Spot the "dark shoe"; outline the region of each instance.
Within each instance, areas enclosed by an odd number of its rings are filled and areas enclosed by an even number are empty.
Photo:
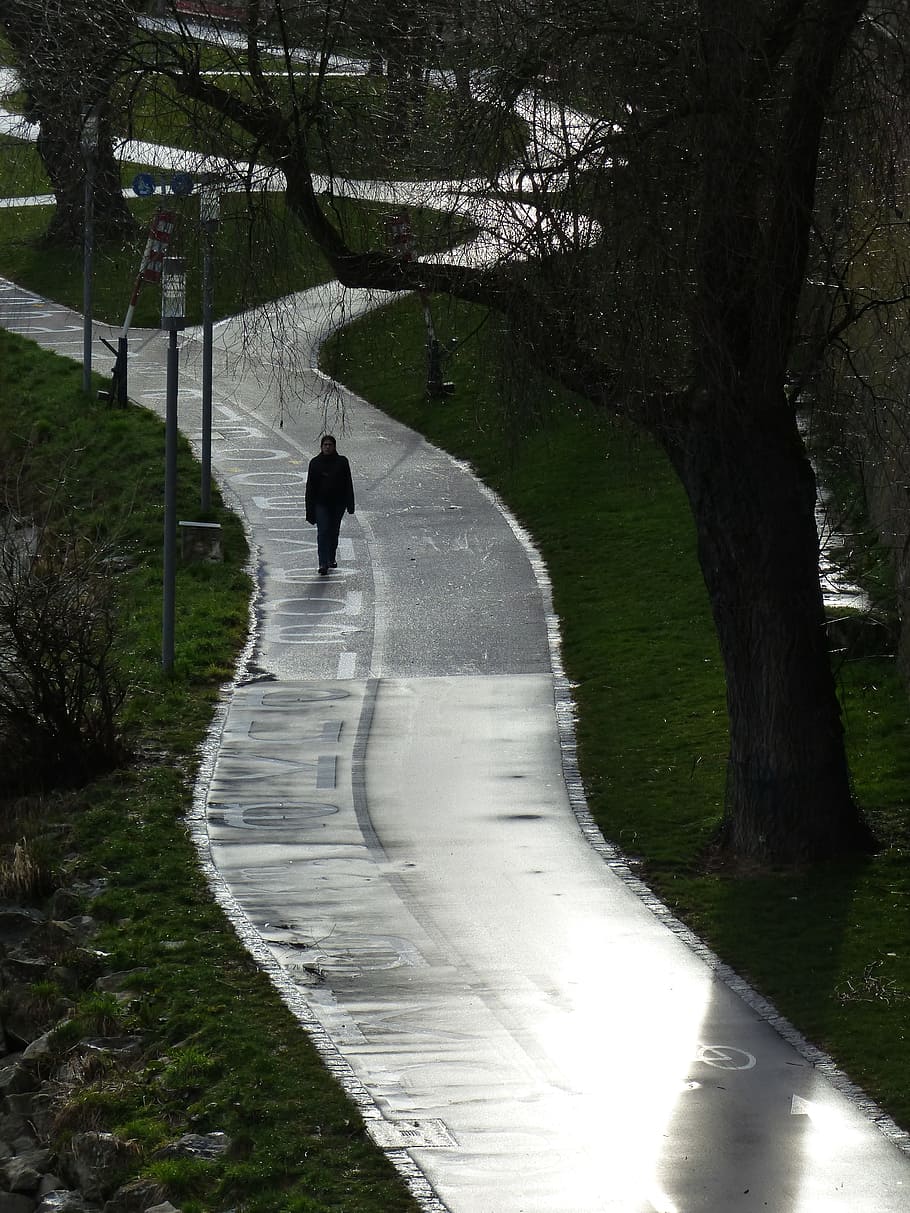
[[[337,562],[333,560],[330,565],[330,568],[334,569],[338,567]]]
[[[325,566],[320,566],[318,571],[320,576],[326,576],[328,572],[328,568]]]

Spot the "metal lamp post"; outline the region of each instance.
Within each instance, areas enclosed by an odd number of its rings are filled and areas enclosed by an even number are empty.
[[[80,142],[80,147],[85,171],[84,182],[83,302],[83,374],[82,385],[85,392],[91,392],[92,358],[93,267],[94,239],[94,180],[99,138],[99,115],[93,107],[84,113]]]
[[[177,421],[178,359],[177,333],[185,327],[186,295],[186,265],[184,257],[164,257],[161,278],[162,295],[161,328],[169,333],[167,360],[165,438],[164,557],[162,634],[162,669],[168,673],[172,671],[174,660],[175,580],[176,560],[176,521],[177,449],[178,426]]]
[[[203,332],[201,488],[200,498],[201,510],[208,511],[211,502],[212,389],[213,335],[213,244],[220,220],[220,182],[208,181],[201,184],[199,198],[199,213],[203,236],[202,326]]]

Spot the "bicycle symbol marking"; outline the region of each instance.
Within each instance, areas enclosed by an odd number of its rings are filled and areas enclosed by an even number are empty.
[[[705,1044],[699,1046],[697,1053],[697,1060],[718,1069],[733,1071],[742,1071],[754,1068],[757,1063],[756,1057],[747,1051],[732,1046]]]

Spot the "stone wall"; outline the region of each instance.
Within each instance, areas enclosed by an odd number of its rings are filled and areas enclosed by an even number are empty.
[[[138,996],[130,991],[136,974],[104,972],[103,955],[90,946],[96,925],[90,914],[80,912],[86,895],[60,888],[43,906],[0,904],[0,1213],[179,1213],[159,1184],[142,1176],[143,1157],[136,1143],[91,1127],[72,1124],[67,1115],[72,1099],[92,1076],[102,1073],[112,1081],[147,1063],[147,1043],[141,1035],[74,1037],[72,1011],[80,996],[93,989],[126,1003]],[[151,1157],[219,1158],[231,1144],[222,1132],[202,1135],[187,1132],[167,1143]]]

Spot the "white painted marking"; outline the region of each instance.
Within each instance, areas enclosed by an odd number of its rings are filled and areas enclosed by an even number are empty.
[[[308,585],[312,582],[313,570],[310,565],[296,569],[278,568],[272,571],[271,576],[273,580],[282,582],[288,584],[299,585],[304,584]]]
[[[314,616],[321,620],[330,615],[349,614],[345,601],[337,598],[313,597],[289,598],[277,599],[267,609],[270,616],[278,615],[305,618]]]
[[[266,635],[269,639],[281,644],[290,644],[310,645],[334,643],[344,644],[348,636],[358,633],[361,629],[355,625],[345,625],[324,622],[312,624],[266,627]]]
[[[362,613],[363,605],[363,595],[362,591],[351,591],[346,594],[346,598],[345,613],[349,615],[358,615]]]
[[[849,1124],[842,1112],[835,1107],[806,1099],[795,1094],[792,1096],[790,1114],[796,1116],[806,1116],[826,1151],[830,1153],[847,1143],[854,1143],[860,1140],[861,1136],[859,1129]]]
[[[696,1059],[715,1068],[726,1070],[748,1070],[756,1067],[756,1057],[750,1053],[732,1046],[722,1045],[699,1045]]]
[[[305,497],[291,495],[284,497],[273,497],[253,495],[251,499],[254,506],[262,511],[283,511],[301,513],[305,508]]]
[[[231,476],[232,480],[242,485],[257,487],[269,487],[273,485],[281,485],[292,479],[303,483],[306,479],[306,473],[284,469],[271,472],[265,471],[249,472]],[[285,454],[282,458],[288,458]]]
[[[280,461],[288,459],[290,453],[286,450],[275,448],[232,445],[227,448],[226,453],[230,453],[233,458],[240,460],[248,460],[257,462]]]
[[[238,423],[242,423],[245,419],[237,412],[226,405],[219,402],[215,404],[214,409],[218,416],[229,422]]]
[[[28,335],[40,334],[51,335],[55,335],[67,331],[79,331],[79,326],[71,325],[63,326],[56,328],[37,326],[27,323],[24,327],[23,331]]]

